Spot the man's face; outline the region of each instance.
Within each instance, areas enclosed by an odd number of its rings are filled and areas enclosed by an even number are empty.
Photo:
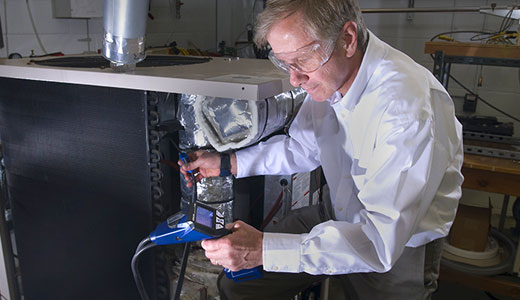
[[[267,36],[268,41],[277,58],[288,65],[298,65],[301,57],[303,66],[309,58],[316,59],[313,55],[319,55],[324,63],[316,70],[303,70],[297,71],[291,68],[290,71],[290,82],[295,87],[300,86],[305,89],[307,93],[311,95],[314,101],[321,102],[331,97],[333,93],[339,90],[343,95],[346,91],[342,90],[352,73],[350,64],[344,49],[345,44],[343,40],[332,41],[330,58],[325,61],[328,47],[331,42],[323,41],[317,41],[313,39],[305,32],[303,23],[301,13],[296,13],[275,24]],[[312,47],[317,44],[321,46],[318,53],[310,53],[307,49]],[[331,37],[332,40],[337,37]]]

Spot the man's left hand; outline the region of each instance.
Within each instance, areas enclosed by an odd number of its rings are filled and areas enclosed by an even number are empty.
[[[213,264],[222,266],[232,271],[238,271],[243,269],[247,269],[262,265],[262,247],[263,233],[251,226],[241,221],[236,222],[225,225],[232,233],[219,239],[204,240],[201,245],[205,250],[205,255]]]

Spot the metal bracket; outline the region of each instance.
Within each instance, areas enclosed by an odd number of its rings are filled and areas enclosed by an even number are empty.
[[[469,145],[464,144],[464,153],[481,155],[493,157],[511,159],[516,160],[520,160],[520,151],[516,150],[509,150],[497,148]],[[506,136],[484,133],[463,131],[463,140],[477,140],[481,141],[497,143],[511,145],[520,145],[520,139]]]
[[[447,62],[446,61],[445,53],[442,51],[436,51],[434,55],[434,67],[433,74],[446,89],[448,86],[449,76],[451,67],[451,63]]]
[[[414,13],[410,12],[408,13],[407,14],[407,21],[413,21],[414,17]],[[414,8],[415,0],[409,0],[408,7],[409,8]]]
[[[181,7],[184,3],[181,2],[181,0],[176,0],[175,3],[176,19],[181,19]]]
[[[1,18],[0,21],[0,49],[4,48],[4,42],[2,29],[1,24]],[[9,55],[9,53],[6,54]],[[4,9],[6,9],[5,7]],[[7,23],[7,20],[6,21]],[[7,32],[6,33],[7,35]]]
[[[477,132],[463,131],[463,139],[477,140],[489,142],[490,142],[513,145],[520,145],[520,139],[507,136],[499,135],[484,133]]]
[[[520,152],[516,151],[511,151],[502,149],[482,147],[470,145],[464,145],[464,153],[481,155],[493,157],[510,159],[515,160],[520,160]]]

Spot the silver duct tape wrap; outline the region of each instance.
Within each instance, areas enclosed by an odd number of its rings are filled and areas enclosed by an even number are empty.
[[[255,138],[256,142],[280,129],[282,129],[293,114],[292,110],[293,106],[293,97],[290,91],[265,99],[264,105],[266,106],[261,108],[263,113],[259,115],[258,119],[261,127],[263,122],[263,129],[257,132]]]
[[[145,40],[146,28],[149,5],[149,0],[105,0],[104,5],[104,16],[103,20],[104,28],[104,34],[102,55],[111,62],[112,67],[117,71],[121,71],[132,70],[138,62],[142,61],[145,57]]]
[[[252,114],[250,110],[250,105],[249,101],[229,99],[230,98],[219,98],[207,97],[203,100],[204,104],[201,108],[205,119],[210,123],[209,125],[213,128],[217,138],[222,144],[232,143],[241,141],[248,137],[248,129],[253,127]]]
[[[106,31],[103,42],[103,50],[102,55],[113,63],[122,65],[125,64],[135,64],[145,59],[145,37],[129,38],[125,38],[120,36],[116,36]]]
[[[198,189],[199,201],[208,203],[211,206],[224,212],[225,214],[225,220],[227,224],[233,221],[233,199],[234,201],[233,176],[229,176],[227,177],[219,177],[207,178],[198,183],[197,188]]]
[[[179,136],[179,145],[181,149],[205,148],[209,146],[209,143],[206,138],[202,130],[195,120],[194,105],[196,101],[201,96],[185,94],[181,94],[179,103],[178,112],[177,118],[185,129],[184,131],[180,131]]]
[[[180,97],[178,113],[177,117],[181,124],[186,129],[179,132],[179,147],[182,149],[196,149],[209,147],[210,145],[200,127],[195,120],[194,107],[195,102],[201,100],[200,96],[194,95],[182,94]],[[233,188],[233,179],[231,176],[223,178],[206,178],[197,184],[197,200],[205,203],[224,202],[217,204],[208,204],[224,212],[226,222],[233,222],[233,201],[234,197]],[[193,194],[193,188],[186,187],[186,182],[183,176],[180,177],[181,189],[181,209],[185,208],[190,204]]]
[[[292,119],[303,102],[306,94],[303,89],[298,88],[261,101],[255,101],[199,96],[194,104],[195,119],[200,126],[210,144],[219,152],[246,147],[255,143],[281,129]]]
[[[306,95],[303,89],[299,88],[261,101],[252,101],[200,96],[184,94],[180,96],[178,119],[185,130],[180,132],[180,149],[198,149],[213,146],[218,152],[246,147],[255,143],[282,128],[294,118]],[[224,178],[219,177],[202,179],[197,185],[197,201],[205,202],[225,213],[226,222],[233,222],[233,177],[229,176]],[[185,208],[190,203],[193,193],[193,188],[187,188],[185,179],[181,176],[181,207]]]
[[[233,221],[233,202],[234,198],[233,185],[233,179],[231,175],[227,177],[220,177],[206,178],[197,183],[197,201],[205,203],[223,212],[224,212],[226,224]],[[193,192],[193,188],[186,187],[186,182],[183,176],[181,176],[181,209],[188,207],[192,199]]]

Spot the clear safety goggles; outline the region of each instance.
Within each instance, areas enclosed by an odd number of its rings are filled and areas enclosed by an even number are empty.
[[[305,46],[294,51],[275,53],[271,50],[269,53],[268,57],[274,65],[283,71],[290,73],[291,69],[298,72],[309,73],[315,71],[325,64],[330,59],[336,42],[332,40],[328,40],[324,42],[318,42]]]

